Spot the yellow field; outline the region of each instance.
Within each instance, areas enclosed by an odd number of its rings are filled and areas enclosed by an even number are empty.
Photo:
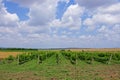
[[[79,48],[81,49],[77,48],[79,49],[67,49],[65,50],[78,51],[84,51],[82,50],[87,51],[103,51],[107,52],[116,51],[120,51],[120,48]]]
[[[0,52],[0,59],[6,58],[11,55],[15,57],[16,56],[22,52]]]

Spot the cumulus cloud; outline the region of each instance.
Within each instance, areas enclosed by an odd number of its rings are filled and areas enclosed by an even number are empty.
[[[60,27],[67,28],[71,30],[76,30],[80,29],[81,23],[81,17],[84,11],[84,8],[83,8],[79,6],[78,5],[78,4],[74,5],[69,6],[65,13],[64,12],[63,16],[61,20],[57,19],[53,20],[53,23],[52,21],[51,26],[57,27],[60,28]]]
[[[76,0],[76,4],[68,6],[61,19],[56,19],[56,15],[57,7],[59,1],[66,1],[67,4],[70,1],[68,0],[23,0],[8,0],[17,3],[21,6],[29,8],[29,14],[28,12],[29,19],[25,21],[20,21],[17,15],[16,14],[12,14],[7,11],[4,5],[4,3],[1,3],[1,0],[0,1],[0,44],[1,46],[14,47],[43,47],[41,48],[50,47],[117,47],[120,42],[120,18],[119,20],[120,14],[120,3],[116,0],[107,0],[103,1],[99,0],[92,1],[84,0]],[[89,9],[94,9],[94,13],[93,10],[89,10],[88,12],[85,12]],[[84,13],[87,13],[87,15],[91,15],[86,17]],[[85,30],[89,28],[91,32]]]
[[[29,24],[32,25],[36,26],[41,25],[43,26],[48,24],[48,22],[49,22],[55,18],[56,9],[57,3],[57,1],[55,0],[49,1],[51,0],[47,0],[42,3],[41,4],[37,3],[31,6],[30,8],[29,17],[30,17]]]
[[[114,4],[108,7],[99,7],[98,10],[99,11],[102,13],[106,13],[115,14],[115,15],[120,13],[120,2],[115,4]]]
[[[29,45],[35,46],[32,44],[36,43],[34,44],[42,43],[42,41],[44,41],[48,42],[44,39],[46,39],[49,32],[49,25],[47,23],[53,19],[55,18],[55,13],[56,9],[55,11],[57,4],[57,0],[50,1],[48,0],[43,0],[42,4],[40,0],[40,3],[35,1],[30,3],[25,6],[26,7],[28,7],[30,9],[29,16],[30,17],[29,20],[25,21],[19,21],[19,19],[17,15],[16,14],[12,14],[8,12],[7,11],[4,5],[5,4],[0,3],[0,14],[1,12],[0,17],[0,42],[1,46],[8,46],[9,48],[9,46],[13,47],[17,45],[17,47],[24,46]],[[20,2],[20,5],[23,6],[24,6],[24,0],[22,4],[22,2],[18,0],[17,4],[18,3]],[[3,41],[5,43],[2,45]],[[27,1],[25,2],[29,2],[31,1]],[[32,43],[30,45],[30,42]],[[26,46],[28,47],[30,47],[28,46]],[[10,43],[12,44],[9,44]]]
[[[45,33],[49,33],[49,28],[48,27],[44,25],[45,26],[33,26],[29,25],[25,22],[20,22],[22,23],[19,23],[20,28],[19,26],[19,32],[22,33],[30,34],[35,33],[40,33],[38,34]]]
[[[103,36],[103,38],[105,38],[109,41],[114,42],[118,42],[119,44],[120,40],[119,42],[120,37],[119,33],[120,35],[120,25],[116,25],[114,26],[113,26],[110,28],[106,26],[101,26],[98,30],[98,32],[101,34],[98,34]]]
[[[120,15],[120,10],[119,12],[120,8],[120,3],[118,3],[116,4],[105,7],[101,7],[96,10],[97,12],[94,14],[93,14],[91,18],[87,18],[84,22],[84,25],[88,26],[90,29],[94,29],[102,25],[113,26],[117,24],[120,24],[119,20],[120,22],[120,17],[119,19]],[[115,8],[117,9],[112,9]]]
[[[16,14],[12,14],[8,12],[7,11],[5,7],[4,9],[4,6],[1,1],[0,6],[0,26],[12,27],[10,26],[14,27],[17,26],[17,23],[19,20],[18,16]]]
[[[120,28],[119,30],[120,26],[120,17],[119,19],[120,15],[120,3],[118,2],[119,3],[115,3],[111,5],[103,6],[102,5],[96,8],[94,14],[93,12],[91,16],[86,18],[83,22],[84,26],[86,26],[87,31],[96,32],[96,34],[91,36],[94,36],[95,42],[97,41],[101,43],[101,46],[104,45],[105,42],[107,46],[116,46],[118,42],[119,43],[120,43],[119,38],[120,40]]]

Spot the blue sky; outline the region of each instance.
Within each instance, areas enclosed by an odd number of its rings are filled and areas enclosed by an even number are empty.
[[[20,20],[26,20],[30,18],[27,16],[27,15],[29,11],[29,8],[23,7],[22,7],[17,3],[16,3],[9,1],[5,1],[7,0],[3,1],[5,7],[6,7],[8,12],[12,14],[15,13],[17,14]]]
[[[86,48],[113,48],[120,47],[120,1],[118,0],[107,0],[103,1],[99,0],[94,1],[86,0],[35,0],[5,0],[0,0],[0,47],[15,47],[36,48],[65,48],[69,47]]]

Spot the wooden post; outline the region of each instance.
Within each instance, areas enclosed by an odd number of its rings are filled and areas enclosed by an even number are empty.
[[[40,63],[39,58],[40,57],[38,53],[38,63],[37,61],[38,65]]]
[[[46,53],[46,60],[47,58],[47,51]]]
[[[17,58],[18,64],[17,62],[18,66],[20,64],[19,59],[19,54],[18,56],[18,60]]]
[[[77,80],[77,53],[75,53],[75,80]]]
[[[111,54],[109,59],[108,64],[110,64],[112,59],[112,54]]]
[[[57,52],[56,57],[56,63],[59,64],[59,56]]]
[[[91,62],[89,63],[93,64],[94,60],[93,56],[92,55]]]
[[[94,60],[93,56],[92,59],[92,65],[94,61]]]
[[[77,67],[77,52],[75,56],[76,56],[76,58],[75,61],[76,59],[75,63]]]

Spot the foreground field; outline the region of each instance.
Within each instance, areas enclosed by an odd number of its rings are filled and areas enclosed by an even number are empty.
[[[63,51],[38,51],[32,52],[29,54],[20,54],[19,57],[9,57],[4,60],[0,61],[0,80],[120,80],[120,53],[119,51],[109,52],[90,52],[82,51],[84,52],[67,51],[61,50]]]

